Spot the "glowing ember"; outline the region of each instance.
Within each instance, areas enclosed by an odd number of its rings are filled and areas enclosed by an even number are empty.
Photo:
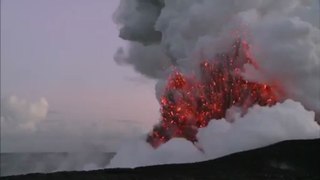
[[[279,99],[275,86],[246,81],[240,74],[244,71],[243,64],[250,64],[257,69],[259,68],[251,56],[248,44],[244,41],[237,41],[233,47],[232,52],[217,55],[215,59],[211,60],[204,60],[200,65],[200,77],[187,76],[176,70],[173,73],[169,78],[164,94],[161,98],[161,108],[162,120],[153,130],[149,135],[147,140],[153,147],[157,147],[173,137],[183,137],[193,142],[197,142],[196,135],[198,128],[207,126],[208,122],[213,119],[217,120],[225,117],[227,110],[232,106],[241,107],[243,114],[246,113],[247,109],[255,104],[263,106],[273,106]]]

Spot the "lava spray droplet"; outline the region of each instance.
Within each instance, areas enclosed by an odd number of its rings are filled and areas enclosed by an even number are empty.
[[[226,53],[218,54],[213,60],[205,60],[200,63],[200,77],[196,77],[184,74],[176,69],[169,78],[163,95],[160,100],[161,110],[161,120],[159,124],[155,126],[152,132],[148,135],[147,140],[153,147],[157,147],[174,137],[182,137],[192,142],[197,142],[196,135],[199,128],[207,126],[210,120],[217,120],[225,118],[227,110],[233,106],[239,107],[242,111],[243,116],[249,108],[256,104],[263,106],[272,106],[280,100],[280,93],[279,89],[271,84],[266,84],[251,82],[243,78],[240,72],[244,71],[244,64],[251,64],[255,69],[260,70],[251,53],[249,44],[245,41],[237,40],[234,44],[230,53]]]

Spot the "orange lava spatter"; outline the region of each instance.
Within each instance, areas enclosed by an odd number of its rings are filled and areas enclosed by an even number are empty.
[[[249,46],[245,41],[237,40],[234,44],[230,52],[217,55],[213,60],[203,60],[200,64],[200,71],[199,76],[188,76],[177,70],[172,73],[167,82],[166,87],[160,101],[161,122],[148,134],[147,141],[155,148],[174,137],[182,137],[192,142],[197,142],[196,135],[199,128],[207,126],[210,120],[218,120],[225,117],[228,109],[233,106],[239,107],[242,111],[242,114],[245,114],[248,108],[256,104],[263,106],[271,106],[279,101],[279,93],[277,93],[277,88],[269,84],[263,84],[249,81],[243,78],[241,74],[244,72],[244,64],[252,65],[256,70],[260,70],[252,58]]]

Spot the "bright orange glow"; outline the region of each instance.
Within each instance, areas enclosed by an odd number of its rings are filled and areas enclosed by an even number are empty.
[[[199,77],[190,76],[183,74],[178,70],[175,70],[169,78],[163,95],[160,102],[161,108],[161,121],[148,136],[147,140],[153,147],[157,147],[173,137],[183,137],[192,142],[197,142],[196,135],[198,128],[207,126],[209,121],[213,119],[217,120],[225,117],[227,110],[232,106],[236,106],[241,108],[244,116],[248,108],[256,104],[263,106],[271,106],[279,101],[279,94],[277,88],[269,84],[262,84],[245,80],[240,73],[244,71],[243,64],[250,64],[258,70],[258,66],[252,57],[248,44],[244,41],[238,41],[234,44],[231,52],[217,55],[215,59],[211,60],[205,60],[200,63],[200,73]]]

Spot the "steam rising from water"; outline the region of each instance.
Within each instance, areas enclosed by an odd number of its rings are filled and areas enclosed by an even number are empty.
[[[236,112],[231,113],[228,117],[237,117],[234,122],[230,122],[230,119],[215,120],[211,121],[207,127],[200,129],[197,135],[198,141],[197,148],[191,142],[181,138],[173,138],[166,143],[155,149],[142,138],[124,145],[117,153],[110,163],[109,168],[120,167],[133,167],[160,164],[181,163],[193,162],[207,160],[216,158],[236,152],[257,148],[281,141],[291,139],[305,139],[320,138],[320,126],[314,120],[314,112],[305,110],[301,104],[292,100],[288,100],[283,103],[279,103],[271,108],[269,107],[253,106],[245,116],[240,118],[240,114]]]
[[[315,121],[315,112],[319,114],[320,110],[320,51],[319,6],[315,0],[215,0],[121,0],[119,8],[113,18],[120,27],[120,37],[130,41],[127,49],[121,47],[115,55],[115,60],[120,63],[132,65],[139,73],[159,80],[156,86],[157,97],[162,94],[165,82],[174,66],[185,73],[193,71],[203,59],[213,59],[217,54],[227,52],[237,38],[244,39],[249,43],[254,57],[261,71],[257,72],[250,64],[245,65],[245,69],[242,76],[248,80],[262,83],[269,82],[277,82],[286,93],[285,99],[290,99],[271,107],[253,106],[243,118],[232,107],[226,118],[218,121],[211,121],[207,127],[200,129],[197,135],[198,142],[196,146],[184,139],[175,138],[155,149],[145,142],[145,137],[124,146],[111,161],[110,167],[131,167],[158,164],[192,162],[215,158],[239,151],[260,147],[283,140],[293,139],[320,138],[320,127]]]

